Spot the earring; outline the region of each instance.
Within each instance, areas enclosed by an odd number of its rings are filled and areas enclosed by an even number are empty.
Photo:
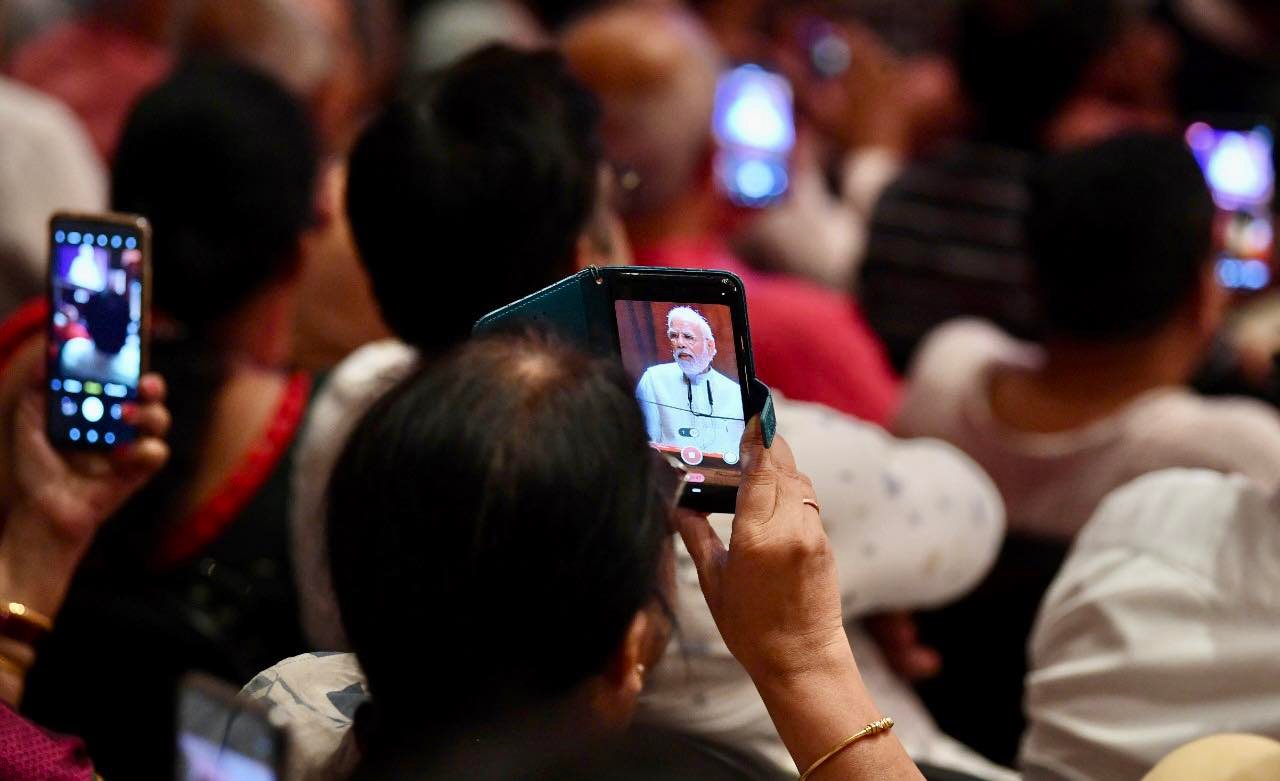
[[[646,670],[646,666],[642,663],[637,663],[635,669],[637,675],[643,685]]]

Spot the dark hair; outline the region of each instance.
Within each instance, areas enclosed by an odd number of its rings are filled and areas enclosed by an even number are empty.
[[[599,109],[591,95],[570,76],[560,55],[550,51],[530,53],[493,45],[417,82],[383,111],[361,135],[351,156],[346,201],[353,234],[385,321],[399,337],[429,353],[441,353],[467,337],[475,320],[487,312],[564,277],[573,270],[577,242],[595,207],[601,153],[598,136]]]
[[[136,497],[123,514],[146,517],[146,522],[107,526],[108,537],[117,532],[138,537],[131,544],[147,547],[158,525],[170,520],[171,510],[186,488],[205,442],[212,401],[226,377],[218,326],[266,285],[296,264],[299,238],[313,215],[313,188],[317,165],[314,139],[306,112],[286,90],[258,70],[228,61],[205,59],[184,63],[135,105],[126,123],[112,170],[112,200],[115,210],[145,215],[153,228],[153,308],[173,325],[153,328],[152,368],[167,378],[173,424],[169,438],[172,456],[163,473]]]
[[[335,589],[345,631],[369,680],[381,742],[403,744],[397,737],[446,741],[460,730],[558,700],[605,667],[636,612],[659,596],[659,565],[668,528],[671,493],[650,449],[631,383],[617,364],[591,358],[543,337],[504,336],[477,341],[419,371],[378,402],[357,427],[334,470],[329,490],[328,541]]]
[[[961,84],[977,113],[978,133],[987,141],[1034,148],[1045,125],[1079,86],[1087,68],[1114,38],[1126,16],[1117,0],[966,0],[958,15],[954,56]]]
[[[1199,166],[1179,138],[1144,133],[1127,135],[1047,159],[1031,179],[1032,204],[1027,220],[1027,240],[1048,331],[1053,335],[1089,340],[1139,336],[1161,327],[1194,293],[1212,253],[1214,204]]]

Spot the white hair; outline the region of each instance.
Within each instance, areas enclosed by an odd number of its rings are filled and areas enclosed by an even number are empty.
[[[673,320],[677,318],[701,323],[704,338],[709,339],[714,339],[712,330],[708,322],[705,317],[695,310],[686,306],[679,306],[671,309],[667,315],[667,328],[671,329]]]

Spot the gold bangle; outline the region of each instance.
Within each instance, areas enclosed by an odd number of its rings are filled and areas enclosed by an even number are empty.
[[[0,654],[0,670],[5,670],[21,678],[25,678],[30,666],[29,664],[25,666],[17,661],[5,655]]]
[[[850,736],[838,744],[834,748],[814,762],[805,772],[800,775],[799,781],[807,781],[810,775],[835,756],[860,740],[890,730],[894,725],[894,720],[890,717],[885,717],[870,723],[860,731]]]
[[[21,603],[15,602],[8,602],[0,606],[0,608],[15,618],[25,620],[47,631],[52,631],[53,625],[52,619],[35,610]]]
[[[52,619],[18,602],[0,601],[0,637],[6,637],[28,645],[35,645],[50,633],[53,627]]]

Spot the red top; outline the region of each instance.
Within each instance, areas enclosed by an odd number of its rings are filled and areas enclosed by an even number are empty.
[[[98,151],[106,161],[112,158],[129,111],[141,95],[167,75],[172,65],[172,56],[164,47],[102,21],[82,19],[59,24],[18,47],[11,59],[10,72],[13,77],[66,103],[84,124]]]
[[[302,421],[310,394],[311,380],[304,372],[290,376],[270,425],[233,471],[207,500],[195,509],[162,540],[153,557],[153,563],[159,570],[173,567],[197,553],[220,536],[232,523],[274,471],[287,452]],[[8,319],[0,323],[0,374],[22,345],[34,336],[44,333],[48,310],[47,301],[35,299],[22,306]]]
[[[789,398],[820,403],[883,426],[892,420],[900,400],[900,382],[891,368],[882,345],[868,327],[854,299],[795,277],[757,272],[735,257],[724,243],[714,238],[695,240],[673,240],[638,249],[636,261],[645,265],[723,270],[737,274],[745,284],[757,374],[760,379]]]
[[[44,781],[91,781],[95,778],[92,764],[80,740],[47,732],[23,718],[6,704],[0,702],[0,779],[40,779]]]

